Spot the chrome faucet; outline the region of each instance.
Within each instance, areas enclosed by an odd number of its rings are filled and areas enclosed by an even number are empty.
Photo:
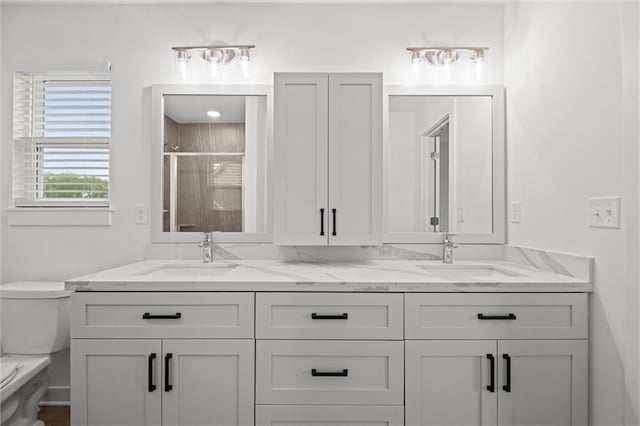
[[[213,260],[213,244],[214,246],[213,237],[213,232],[204,232],[203,235],[203,240],[197,245],[203,249],[203,263],[211,263]]]
[[[452,238],[457,234],[448,233],[444,233],[443,246],[443,263],[448,264],[453,264],[453,250],[459,246],[459,244],[454,242]]]

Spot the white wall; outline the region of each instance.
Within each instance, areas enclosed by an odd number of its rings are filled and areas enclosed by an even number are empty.
[[[12,72],[51,70],[102,70],[107,60],[113,63],[112,171],[111,192],[114,209],[113,226],[91,228],[11,227],[7,225],[6,210],[10,202],[11,96],[2,96],[1,140],[2,258],[3,264],[2,281],[37,279],[61,280],[145,258],[150,237],[149,227],[135,225],[134,204],[150,202],[149,161],[150,92],[144,89],[153,83],[176,83],[171,46],[219,43],[256,43],[253,83],[271,83],[273,71],[382,71],[387,84],[405,84],[409,73],[406,47],[420,45],[479,45],[491,47],[481,84],[503,84],[503,11],[501,6],[431,5],[322,5],[266,4],[244,5],[215,5],[135,6],[2,6],[2,93],[12,93]],[[54,384],[63,384],[67,374],[57,371]],[[463,84],[467,81],[452,79],[451,84]],[[64,358],[56,368],[64,369]]]
[[[625,410],[627,424],[637,424],[638,384],[638,164],[638,3],[578,3],[520,3],[507,6],[505,17],[505,80],[507,88],[508,170],[508,200],[522,202],[522,224],[509,224],[509,243],[596,256],[595,291],[591,299],[591,424],[604,426],[625,424]],[[622,195],[622,228],[618,230],[588,228],[588,196]]]

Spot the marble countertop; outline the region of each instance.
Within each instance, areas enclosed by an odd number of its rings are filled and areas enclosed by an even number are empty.
[[[452,266],[458,269],[485,267],[497,269],[500,276],[466,277],[445,278],[440,270],[451,266],[435,261],[395,260],[376,260],[357,262],[312,262],[277,260],[225,260],[207,264],[194,260],[176,260],[159,259],[144,261],[66,281],[66,287],[71,290],[81,291],[245,291],[388,292],[592,292],[592,284],[587,280],[506,261],[458,261]]]

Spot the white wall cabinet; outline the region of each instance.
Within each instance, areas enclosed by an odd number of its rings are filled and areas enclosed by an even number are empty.
[[[282,245],[381,245],[382,219],[382,73],[275,73],[275,92],[275,198],[274,243]]]

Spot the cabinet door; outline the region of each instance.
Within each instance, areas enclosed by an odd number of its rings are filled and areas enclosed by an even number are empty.
[[[275,73],[274,163],[275,191],[274,214],[274,243],[285,245],[327,245],[329,232],[327,227],[329,218],[328,203],[328,75],[324,73]]]
[[[167,426],[173,425],[194,426],[198,425],[219,426],[252,426],[254,419],[254,340],[163,340],[163,368],[162,391],[163,396],[162,415],[162,425]]]
[[[490,425],[495,426],[497,421],[497,398],[498,390],[495,373],[497,368],[496,349],[496,340],[485,341],[406,341],[405,346],[405,414],[406,424],[413,426],[449,425],[453,426]]]
[[[329,188],[330,227],[329,245],[374,245],[381,244],[382,146],[382,73],[339,73],[329,75]]]
[[[108,340],[75,339],[72,343],[71,356],[71,408],[71,424],[76,425],[106,426],[161,425],[161,402],[162,392],[160,388],[161,340]]]
[[[586,426],[588,417],[588,385],[587,340],[513,340],[515,341],[498,341],[499,367],[498,371],[499,399],[498,426]]]

